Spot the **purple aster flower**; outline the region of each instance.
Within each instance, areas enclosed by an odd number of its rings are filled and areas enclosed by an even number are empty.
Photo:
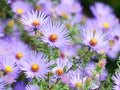
[[[64,0],[59,0],[62,2],[60,3],[69,8],[70,12],[76,14],[76,13],[80,13],[82,9],[82,7],[78,1],[76,0],[68,0],[70,1]]]
[[[104,81],[107,77],[108,74],[106,69],[102,69],[104,70],[99,74],[100,73],[95,74],[97,75],[93,77],[93,73],[97,71],[95,71],[96,69],[96,63],[92,62],[91,62],[87,63],[87,64],[84,71],[85,73],[83,74],[87,75],[87,76],[92,78],[92,76],[95,80],[99,79],[99,81]],[[104,68],[104,67],[103,66],[103,68]]]
[[[16,82],[16,80],[18,77],[18,75],[14,75],[8,74],[2,77],[3,78],[3,82],[7,85],[9,85],[15,82]]]
[[[0,40],[0,44],[1,42],[0,47],[0,58],[4,57],[2,56],[7,56],[11,55],[12,51],[12,47],[11,43],[10,43],[6,40],[2,39],[4,40]]]
[[[120,46],[119,48],[120,44],[120,43],[113,39],[112,40],[112,36],[111,39],[109,41],[110,48],[107,53],[107,54],[110,58],[115,59],[117,57],[119,50],[120,52]]]
[[[59,4],[55,9],[56,14],[59,16],[63,17],[65,19],[70,19],[71,18],[70,9],[66,6],[63,4]]]
[[[114,75],[113,74],[112,79],[115,85],[113,86],[113,90],[120,90],[120,71],[116,71]]]
[[[120,24],[116,24],[116,26],[115,27],[110,29],[109,34],[111,38],[109,39],[113,39],[115,42],[120,44]],[[113,33],[113,31],[114,31],[114,32]]]
[[[96,65],[94,62],[91,62],[87,63],[87,64],[85,68],[85,73],[84,74],[90,77],[92,77],[92,73],[95,69]]]
[[[12,3],[11,6],[13,12],[18,15],[21,15],[25,13],[31,9],[31,6],[29,5],[30,4],[24,1],[16,1]]]
[[[67,84],[69,84],[69,78],[70,80],[69,74],[66,73],[61,75],[61,79],[62,83]]]
[[[49,15],[48,17],[44,12],[42,12],[35,10],[36,11],[32,10],[30,11],[29,11],[26,13],[22,15],[21,19],[21,23],[26,26],[33,30],[39,30],[41,27],[42,26],[48,23],[50,19]]]
[[[91,8],[93,15],[94,13],[94,16],[98,18],[102,17],[107,16],[110,14],[114,14],[113,13],[112,7],[111,9],[108,5],[106,5],[100,2],[96,2],[98,3],[94,3],[96,4],[90,7],[90,10]]]
[[[66,45],[65,47],[61,47],[60,50],[61,54],[64,54],[67,59],[67,57],[70,58],[75,57],[77,54],[77,48],[76,50],[74,45]],[[68,53],[68,51],[69,51],[69,52]],[[62,57],[61,56],[61,58],[62,58]],[[64,57],[63,56],[63,58],[64,58]]]
[[[50,15],[54,14],[55,12],[54,7],[55,9],[54,5],[54,1],[49,1],[51,0],[47,1],[49,0],[42,0],[44,1],[39,0],[37,3],[36,8],[38,11],[43,11]]]
[[[117,18],[113,15],[108,15],[108,16],[100,18],[97,19],[98,23],[98,26],[104,30],[110,30],[108,29],[113,28],[117,23],[118,25],[118,21]],[[113,21],[114,21],[114,22],[113,23]]]
[[[62,58],[58,58],[58,59],[54,61],[55,62],[53,63],[58,65],[52,69],[52,71],[54,74],[56,78],[56,74],[58,76],[61,76],[64,72],[64,70],[63,70],[65,66],[65,64],[63,60],[60,59]]]
[[[95,49],[95,51],[99,54],[105,54],[105,55],[109,52],[110,48],[109,43],[108,45],[102,46]]]
[[[72,71],[68,74],[70,75],[69,84],[71,87],[75,87],[81,89],[83,89],[85,83],[86,77],[83,77],[83,73],[82,75],[81,71],[77,70],[76,71]]]
[[[4,83],[2,78],[0,78],[0,90],[5,90],[5,83]]]
[[[105,81],[106,80],[108,75],[108,72],[105,68],[102,73],[100,75],[100,79],[101,81]]]
[[[18,81],[14,88],[14,90],[24,90],[25,88],[25,83],[22,81],[19,82]]]
[[[26,73],[27,78],[35,78],[33,77],[40,78],[45,78],[45,76],[50,70],[49,69],[50,63],[47,63],[47,59],[43,54],[39,53],[38,54],[34,53],[30,53],[28,57],[29,58],[27,58],[23,61],[21,63],[21,67],[20,68],[23,72],[24,70],[25,75]]]
[[[70,42],[69,31],[66,29],[64,25],[61,25],[61,24],[57,22],[57,23],[50,22],[49,24],[44,25],[44,27],[42,27],[42,32],[43,36],[41,37],[43,42],[45,42],[49,44],[49,46],[58,47],[58,48],[63,47],[69,43]]]
[[[84,29],[80,31],[81,39],[82,39],[82,43],[88,46],[89,46],[94,49],[102,46],[106,46],[108,43],[108,35],[105,33],[100,29],[96,30],[90,29]]]
[[[66,45],[65,47],[61,47],[60,50],[60,57],[61,59],[65,64],[69,69],[72,65],[72,61],[71,63],[69,60],[70,59],[77,56],[77,49],[75,49],[74,45]],[[69,51],[69,52],[68,53],[68,51]]]
[[[110,48],[107,53],[108,57],[113,58],[111,59],[115,59],[117,56],[119,52],[119,44],[113,42],[115,41],[111,40],[110,42],[111,43],[109,44],[114,43],[111,47],[110,45]]]
[[[29,47],[27,47],[29,46],[23,43],[23,42],[18,39],[15,39],[12,44],[13,46],[12,45],[13,49],[12,54],[13,58],[16,58],[14,59],[18,61],[18,62],[22,60],[24,60],[24,59],[29,53],[29,51],[31,51]]]
[[[14,59],[9,56],[10,57],[3,57],[0,62],[1,67],[0,65],[1,70],[2,70],[8,74],[10,75],[17,76],[18,76],[20,72],[19,68],[16,63]]]
[[[25,90],[39,90],[39,87],[35,85],[26,85]]]
[[[95,29],[99,28],[98,21],[96,19],[92,18],[88,18],[85,23],[85,27],[88,27],[94,30],[97,30]]]

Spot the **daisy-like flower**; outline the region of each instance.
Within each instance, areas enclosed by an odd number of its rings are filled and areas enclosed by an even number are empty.
[[[13,41],[13,45],[12,48],[13,46],[12,55],[14,59],[15,57],[15,60],[20,61],[22,60],[29,54],[30,48],[25,44],[18,39],[16,39]]]
[[[42,26],[48,23],[50,19],[49,15],[48,17],[44,12],[42,12],[35,10],[36,11],[32,10],[30,11],[29,11],[26,13],[22,15],[21,19],[21,23],[26,26],[33,30],[39,30],[41,27]]]
[[[77,71],[71,71],[70,74],[70,81],[69,82],[70,86],[81,89],[83,89],[85,80],[86,80],[86,77],[83,77],[82,73],[80,71],[76,70]]]
[[[63,70],[65,66],[65,64],[59,57],[54,63],[58,65],[56,67],[52,69],[52,72],[56,75],[54,76],[58,75],[56,76],[62,76],[60,75],[64,74],[64,70]]]
[[[0,65],[1,70],[2,70],[6,73],[10,75],[17,76],[18,76],[20,72],[19,68],[16,63],[14,59],[9,56],[9,57],[2,58],[2,60],[0,62],[1,67]]]
[[[115,73],[116,74],[112,76],[112,79],[115,85],[113,86],[113,90],[120,90],[120,71],[116,71]]]
[[[13,12],[18,15],[21,15],[25,13],[31,9],[31,6],[29,5],[30,4],[24,1],[16,1],[12,3],[11,6]]]
[[[29,58],[27,58],[23,61],[21,63],[21,67],[20,68],[23,72],[24,70],[25,75],[26,73],[27,78],[35,78],[33,77],[40,78],[45,78],[45,74],[47,74],[50,70],[49,69],[50,63],[47,63],[47,56],[46,58],[43,54],[39,53],[38,54],[34,53],[29,53],[31,54],[27,57]]]
[[[49,46],[58,47],[58,48],[62,47],[66,45],[70,42],[69,32],[64,25],[61,25],[61,24],[57,22],[57,23],[50,22],[50,23],[43,26],[42,28],[42,32],[43,36],[41,37],[43,42],[45,42],[49,44]]]
[[[104,30],[110,30],[108,29],[113,28],[117,23],[118,25],[118,21],[117,18],[113,15],[110,15],[100,18],[97,19],[98,23],[98,27],[99,25],[101,29],[102,28]],[[114,21],[114,22],[113,23],[113,21]]]
[[[108,43],[108,35],[101,30],[101,29],[96,30],[90,29],[84,29],[80,31],[82,43],[88,46],[89,46],[94,49],[99,47],[106,46]]]
[[[9,85],[15,82],[16,82],[16,80],[18,77],[18,75],[12,75],[8,74],[2,77],[3,78],[3,82],[7,85]]]
[[[109,15],[109,14],[113,14],[113,12],[112,8],[109,7],[109,6],[99,2],[96,2],[98,3],[94,3],[96,4],[90,7],[90,8],[95,17],[99,18]]]
[[[39,87],[35,85],[26,85],[25,90],[39,90]]]

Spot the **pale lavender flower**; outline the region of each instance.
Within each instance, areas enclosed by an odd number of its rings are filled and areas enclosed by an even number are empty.
[[[80,13],[82,9],[82,7],[78,1],[79,0],[68,0],[70,1],[66,0],[60,0],[62,5],[63,5],[69,8],[70,12],[71,13],[75,13],[73,14]]]
[[[62,58],[58,58],[58,59],[52,62],[55,64],[57,64],[57,66],[52,69],[53,74],[54,72],[54,77],[58,76],[62,76],[60,75],[64,74],[64,70],[65,64],[63,60],[60,59]],[[67,67],[66,66],[66,68],[67,68]]]
[[[27,45],[18,39],[16,38],[17,39],[13,40],[12,46],[13,48],[11,57],[12,55],[13,57],[16,61],[17,62],[22,61],[20,60],[24,60],[24,59],[29,53],[31,51],[29,47],[27,46],[29,45]]]
[[[36,85],[26,85],[25,90],[39,90],[39,87]]]
[[[80,31],[80,32],[82,43],[86,45],[92,47],[90,48],[95,49],[99,47],[106,46],[108,43],[108,38],[109,40],[108,35],[108,34],[104,32],[100,29],[95,30],[91,29],[84,29]]]
[[[58,47],[59,48],[64,46],[68,44],[69,43],[70,43],[69,31],[64,27],[66,26],[59,24],[61,23],[56,22],[58,23],[49,22],[51,23],[44,25],[44,27],[42,27],[42,32],[43,36],[41,36],[43,42],[49,43],[48,44],[49,46]]]
[[[3,39],[1,40],[0,41],[1,45],[0,43],[0,58],[2,58],[4,56],[10,56],[12,52],[12,44],[7,41],[8,40]]]
[[[120,71],[116,71],[114,75],[113,74],[112,79],[115,85],[113,86],[113,90],[120,90]]]
[[[26,58],[23,62],[22,60],[20,69],[26,74],[27,78],[35,78],[33,77],[38,78],[45,78],[45,76],[50,70],[49,69],[50,63],[47,63],[47,56],[46,58],[43,54],[39,53],[38,54],[34,53],[30,53],[28,57],[29,58]]]
[[[2,77],[3,78],[3,82],[7,85],[9,85],[15,82],[16,82],[16,80],[18,77],[18,75],[14,75],[8,74]]]
[[[70,80],[69,74],[66,73],[61,75],[61,79],[62,83],[67,84],[69,84],[69,78]]]
[[[96,73],[96,63],[92,62],[91,62],[87,63],[87,64],[84,71],[85,77],[87,74],[87,76],[95,79],[96,81],[98,79],[100,81],[105,81],[107,77],[108,73],[106,69],[104,69],[100,72],[102,73],[97,73],[93,78],[93,73]],[[104,67],[103,66],[103,68],[104,68]]]
[[[85,23],[85,27],[88,27],[94,30],[97,30],[95,29],[99,28],[98,21],[96,19],[92,18],[88,18]]]
[[[5,83],[4,83],[2,78],[0,78],[0,90],[5,90]]]
[[[109,14],[113,14],[113,12],[112,8],[107,5],[103,4],[105,3],[98,2],[96,3],[92,6],[89,8],[93,11],[92,12],[96,18],[105,17],[103,16],[108,16]]]
[[[71,18],[70,9],[66,6],[63,4],[59,4],[55,9],[56,14],[59,16],[63,17],[65,19],[70,19]]]
[[[25,13],[31,9],[31,5],[27,2],[23,1],[18,1],[20,0],[13,2],[12,1],[11,7],[13,12],[18,15],[21,15]]]
[[[16,63],[13,57],[12,59],[10,56],[8,57],[3,57],[0,62],[0,69],[7,73],[9,75],[18,76],[20,72],[19,68]]]
[[[83,89],[84,85],[85,85],[85,81],[87,77],[84,77],[80,70],[75,70],[77,71],[73,71],[69,72],[70,77],[69,81],[69,85],[72,87],[79,88],[79,89]]]
[[[35,30],[35,31],[40,29],[41,27],[42,26],[48,23],[50,19],[49,15],[48,17],[47,15],[48,14],[46,14],[43,12],[42,12],[35,10],[36,11],[32,10],[30,11],[29,11],[26,13],[22,15],[21,19],[21,23],[26,26],[30,28],[30,31]]]
[[[98,23],[98,26],[104,30],[106,31],[112,28],[117,24],[118,24],[118,22],[117,18],[113,15],[108,15],[108,16],[100,18],[97,19]],[[114,21],[114,22],[113,23],[113,21]]]

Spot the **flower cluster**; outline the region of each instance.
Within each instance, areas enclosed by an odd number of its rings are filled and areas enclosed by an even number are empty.
[[[72,90],[70,89],[77,90],[106,90],[106,86],[109,90],[113,89],[116,90],[120,90],[120,71],[119,62],[120,60],[116,61],[118,57],[120,50],[120,24],[112,8],[104,3],[97,2],[89,7],[94,17],[90,18],[83,14],[83,10],[84,6],[81,6],[79,0],[6,0],[2,1],[10,7],[8,11],[10,15],[4,15],[7,12],[3,12],[3,14],[4,18],[0,18],[0,90]],[[119,67],[116,72],[114,67],[114,69],[112,72],[113,67],[109,66],[114,62],[117,67]]]

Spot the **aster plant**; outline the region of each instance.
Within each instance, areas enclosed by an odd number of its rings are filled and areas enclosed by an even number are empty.
[[[84,7],[76,0],[16,0],[5,0],[0,2],[0,6],[3,6],[0,10],[0,90],[120,90],[120,81],[119,83],[120,75],[120,58],[119,54],[120,50],[120,25],[119,21],[112,8],[106,4],[100,2],[96,2],[89,7],[94,17],[89,17],[83,13]]]

